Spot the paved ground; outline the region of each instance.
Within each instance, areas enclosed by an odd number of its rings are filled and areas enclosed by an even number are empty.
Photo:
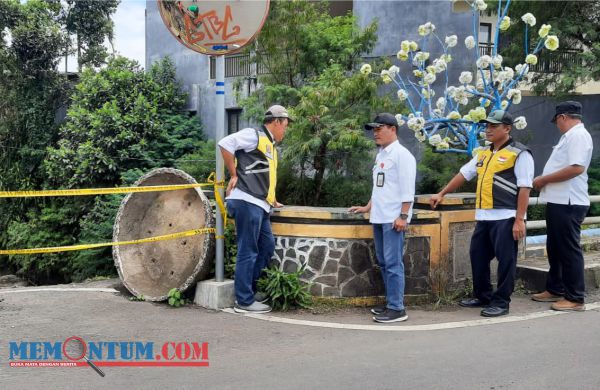
[[[592,309],[582,313],[556,314],[546,310],[548,305],[535,303],[524,297],[516,297],[511,308],[510,322],[482,322],[476,310],[449,307],[435,311],[411,307],[407,323],[374,327],[366,308],[341,310],[317,315],[308,312],[275,314],[271,317],[307,321],[332,322],[344,325],[368,327],[361,329],[342,329],[275,322],[194,307],[172,309],[166,305],[131,301],[121,293],[109,292],[112,282],[100,282],[83,286],[106,289],[97,291],[78,291],[74,285],[64,286],[66,291],[0,290],[0,382],[3,389],[73,388],[130,389],[312,389],[316,388],[337,389],[571,389],[596,390],[600,388],[600,338],[598,334],[600,319],[600,304],[590,304]],[[107,377],[101,378],[91,368],[16,368],[8,366],[8,342],[13,341],[62,341],[74,334],[91,341],[154,341],[157,345],[167,341],[209,342],[209,367],[103,367]],[[426,330],[427,324],[459,324],[447,329]],[[588,302],[600,301],[598,294],[589,297]]]

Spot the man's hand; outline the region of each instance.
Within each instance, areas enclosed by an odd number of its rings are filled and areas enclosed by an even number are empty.
[[[231,178],[228,184],[226,191],[226,196],[229,196],[232,190],[236,187],[238,178],[239,177],[235,176]]]
[[[347,211],[351,213],[366,213],[370,211],[370,209],[366,206],[351,206]]]
[[[533,188],[538,191],[539,191],[547,184],[543,176],[539,176],[533,179]]]
[[[281,208],[285,206],[283,204],[276,201],[275,202],[275,203],[273,207],[276,208]]]
[[[440,194],[442,193],[438,193],[431,196],[430,201],[430,205],[432,209],[435,209],[442,200],[443,199],[443,195]]]
[[[522,219],[517,218],[514,223],[513,226],[512,233],[513,231],[513,237],[515,241],[518,241],[524,238],[526,234],[526,230],[525,221]]]
[[[393,224],[393,228],[397,231],[406,231],[408,226],[408,224],[407,220],[403,219],[399,217],[400,218],[396,218]]]

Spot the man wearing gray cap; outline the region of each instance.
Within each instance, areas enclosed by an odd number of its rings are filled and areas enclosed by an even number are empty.
[[[535,189],[540,191],[539,201],[546,203],[546,220],[547,234],[546,247],[550,268],[547,275],[546,290],[532,296],[533,300],[544,302],[554,302],[550,307],[555,310],[566,311],[581,311],[585,309],[584,300],[585,289],[584,276],[584,260],[580,242],[581,225],[590,206],[587,182],[588,178],[587,171],[591,161],[594,142],[582,122],[582,105],[575,101],[566,101],[558,104],[551,122],[555,124],[562,135],[557,145],[553,147],[553,151],[544,168],[542,175],[535,178],[533,184]]]
[[[234,286],[236,299],[234,311],[242,313],[268,313],[272,308],[265,304],[266,297],[256,291],[259,277],[273,255],[275,244],[270,222],[270,212],[273,207],[282,207],[275,199],[275,192],[277,177],[277,152],[275,143],[283,140],[288,125],[291,120],[286,109],[279,105],[273,105],[266,111],[261,128],[247,128],[223,138],[218,144],[221,150],[225,165],[231,177],[226,190],[226,195],[228,214],[234,218],[236,229],[237,251]]]
[[[379,148],[373,169],[373,186],[371,199],[366,206],[354,206],[349,208],[348,212],[363,213],[370,212],[370,221],[373,226],[373,232],[376,255],[384,283],[386,299],[386,306],[375,307],[371,310],[374,315],[373,320],[379,323],[387,323],[405,321],[408,317],[405,310],[404,301],[405,276],[403,258],[404,237],[411,219],[415,191],[416,161],[413,155],[403,146],[398,142],[398,123],[394,115],[387,113],[381,113],[375,117],[374,121],[365,125],[365,129],[373,131],[375,142]]]
[[[525,237],[525,220],[530,190],[534,173],[534,163],[529,149],[511,138],[513,119],[511,114],[502,110],[494,110],[481,122],[486,124],[486,140],[491,144],[480,149],[471,161],[464,165],[459,172],[438,194],[432,195],[430,202],[432,208],[436,208],[446,194],[459,188],[465,181],[477,177],[476,204],[475,218],[477,223],[471,239],[470,250],[474,298],[463,299],[458,303],[461,307],[482,308],[480,314],[485,317],[495,317],[508,314],[516,273],[518,242]],[[497,289],[493,290],[490,274],[490,262],[494,257],[498,260]]]

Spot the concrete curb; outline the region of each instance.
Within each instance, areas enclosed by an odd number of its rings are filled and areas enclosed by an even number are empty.
[[[35,288],[27,287],[29,288],[11,289],[0,289],[0,294],[20,293],[31,292],[96,292],[117,293],[121,293],[117,290],[112,288],[67,288],[53,287],[39,288]]]
[[[549,310],[521,315],[482,319],[450,322],[433,324],[415,325],[371,325],[349,324],[292,319],[288,318],[259,314],[238,314],[229,308],[221,310],[226,313],[247,317],[264,321],[295,325],[309,326],[314,327],[355,330],[384,331],[400,332],[413,331],[423,331],[440,330],[462,328],[503,323],[509,323],[568,314],[573,312],[565,312]],[[588,311],[600,309],[600,302],[586,303],[586,311]]]

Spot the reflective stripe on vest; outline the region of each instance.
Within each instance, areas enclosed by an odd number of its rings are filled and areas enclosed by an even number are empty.
[[[476,207],[480,209],[516,209],[518,192],[517,180],[514,171],[516,160],[520,153],[529,150],[523,145],[511,140],[507,146],[493,153],[490,146],[480,151],[477,155],[477,172],[478,176],[477,187]]]
[[[237,187],[241,190],[259,199],[264,200],[272,206],[275,202],[275,192],[277,177],[277,151],[273,143],[269,137],[264,131],[255,129],[258,141],[256,149],[249,152],[245,152],[241,150],[236,151],[236,169],[238,177],[238,182]]]

